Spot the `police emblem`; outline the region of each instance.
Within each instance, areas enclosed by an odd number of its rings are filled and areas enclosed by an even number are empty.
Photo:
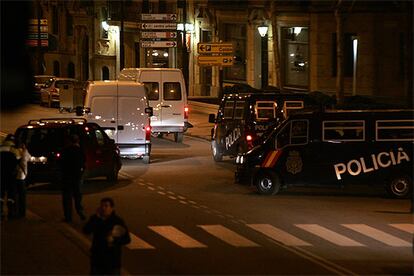
[[[288,158],[287,156],[286,167],[287,171],[292,174],[296,174],[302,171],[302,167],[303,165],[301,157],[299,152],[297,151],[290,151],[289,154]]]

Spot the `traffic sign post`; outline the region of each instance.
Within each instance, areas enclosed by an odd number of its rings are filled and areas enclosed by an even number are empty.
[[[201,66],[232,66],[233,64],[233,56],[227,55],[225,56],[198,56],[198,64]]]
[[[224,54],[233,53],[233,44],[231,43],[198,43],[198,53],[201,54]]]
[[[176,30],[177,28],[177,24],[175,23],[141,23],[141,29],[144,30]]]

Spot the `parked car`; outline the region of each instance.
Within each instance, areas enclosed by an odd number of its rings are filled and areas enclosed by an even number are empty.
[[[183,134],[189,126],[188,121],[189,109],[187,103],[187,98],[186,87],[183,75],[180,69],[166,68],[125,68],[120,72],[119,81],[134,81],[142,83],[147,87],[149,104],[153,109],[153,115],[151,119],[152,132],[156,134],[173,133],[175,141],[181,143],[183,139]]]
[[[65,90],[73,89],[76,85],[77,81],[76,79],[68,78],[51,78],[45,83],[45,87],[41,89],[41,100],[40,104],[42,105],[46,105],[51,108],[54,104],[58,106],[59,106],[60,102],[60,93],[64,91]]]
[[[150,163],[151,141],[151,131],[150,118],[153,109],[149,107],[145,88],[143,84],[130,81],[95,81],[90,83],[87,89],[85,104],[86,118],[90,121],[98,123],[116,143],[120,147],[120,156],[130,158],[142,158],[144,163]]]
[[[255,185],[260,194],[277,194],[283,186],[297,185],[335,187],[342,187],[349,184],[383,185],[391,196],[398,198],[408,197],[412,193],[414,125],[414,110],[335,110],[323,112],[300,112],[293,114],[275,129],[263,142],[246,153],[238,155],[236,159],[237,168],[236,177],[236,182]]]
[[[21,143],[25,143],[32,157],[28,164],[28,182],[55,182],[60,180],[60,162],[61,154],[69,137],[74,134],[78,135],[80,139],[80,145],[84,152],[86,160],[86,166],[84,176],[86,178],[104,176],[110,181],[117,180],[119,170],[121,169],[121,161],[118,147],[115,145],[115,141],[109,138],[101,127],[95,123],[88,122],[84,119],[74,118],[54,118],[48,119],[31,120],[27,124],[20,127],[15,131],[16,140]]]
[[[46,88],[46,83],[51,79],[55,78],[55,76],[49,75],[35,75],[33,78],[33,93],[32,98],[33,102],[40,102],[41,100],[41,89]]]

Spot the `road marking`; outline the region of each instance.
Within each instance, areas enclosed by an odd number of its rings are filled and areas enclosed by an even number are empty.
[[[154,247],[145,241],[141,239],[132,233],[130,231],[129,235],[130,234],[131,241],[126,247],[132,250],[139,249],[155,249],[155,247]]]
[[[166,193],[161,191],[156,192],[161,195],[166,195]]]
[[[258,247],[261,246],[252,241],[223,226],[221,225],[197,225],[200,227],[204,230],[210,234],[231,245],[237,247]]]
[[[411,247],[411,243],[408,242],[389,234],[377,229],[364,224],[342,224],[343,226],[353,230],[371,238],[393,247]]]
[[[126,172],[122,171],[120,171],[119,174],[120,175],[125,177],[129,179],[135,178],[134,177]]]
[[[167,197],[173,200],[176,200],[177,198],[173,196],[169,196]]]
[[[185,200],[186,198],[184,196],[178,195],[178,198],[182,200]]]
[[[186,201],[180,200],[179,202],[186,205],[188,203]]]
[[[193,204],[197,204],[197,202],[190,200],[189,199],[189,203]]]
[[[167,239],[174,243],[183,248],[206,248],[207,246],[201,243],[182,232],[176,228],[172,226],[149,226],[150,229]]]
[[[274,240],[282,243],[289,246],[312,246],[311,244],[300,239],[292,235],[291,234],[280,229],[268,224],[247,224],[247,226],[257,231]]]
[[[147,189],[154,191],[156,189],[152,187],[150,187],[152,186],[147,186]]]
[[[339,234],[324,227],[316,224],[296,224],[294,225],[298,227],[319,237],[337,245],[342,246],[366,246],[362,244],[343,235]]]
[[[388,224],[391,226],[400,230],[410,233],[410,234],[414,234],[414,224],[410,224],[406,223],[408,224]]]

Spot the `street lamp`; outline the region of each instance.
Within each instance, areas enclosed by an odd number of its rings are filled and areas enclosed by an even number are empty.
[[[261,85],[262,89],[268,86],[268,52],[267,54],[268,49],[267,40],[267,36],[268,26],[263,22],[262,24],[257,27],[259,33],[261,37]]]

